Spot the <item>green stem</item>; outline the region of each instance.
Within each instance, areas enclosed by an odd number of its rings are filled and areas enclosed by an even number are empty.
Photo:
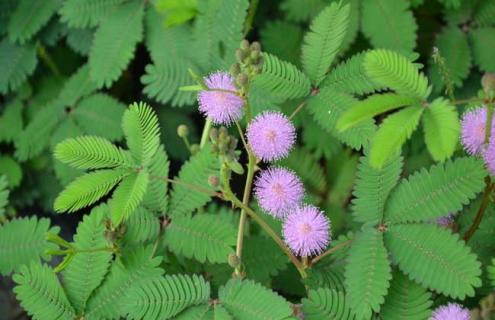
[[[46,48],[42,45],[38,45],[37,50],[38,55],[52,72],[56,77],[60,78],[63,76],[62,75],[58,67],[54,61],[46,50]]]
[[[212,123],[211,119],[208,118],[205,123],[202,134],[200,142],[200,149],[201,149],[205,146],[208,141],[209,133],[211,129],[212,125]]]
[[[352,240],[348,240],[344,242],[339,244],[336,246],[329,249],[323,253],[316,257],[312,259],[311,264],[312,266],[323,258],[334,253],[335,252],[351,244]]]
[[[252,0],[250,4],[245,22],[244,29],[244,36],[246,36],[251,29],[254,18],[257,9],[258,3],[259,5],[259,0]]]
[[[469,240],[474,234],[478,228],[481,222],[485,212],[488,206],[490,201],[490,197],[492,193],[494,188],[494,184],[490,182],[492,178],[488,177],[485,180],[486,186],[483,194],[482,201],[475,218],[469,229],[465,233],[463,237],[464,241],[468,242]]]

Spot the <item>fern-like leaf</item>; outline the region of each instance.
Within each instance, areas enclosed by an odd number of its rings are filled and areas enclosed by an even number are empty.
[[[293,314],[289,303],[284,299],[275,293],[250,280],[242,280],[234,279],[227,282],[228,283],[219,290],[219,298],[226,310],[238,320],[251,320],[286,319]]]
[[[229,255],[234,252],[233,247],[236,242],[236,233],[235,229],[230,222],[208,214],[201,214],[191,218],[186,216],[175,216],[167,229],[164,240],[166,244],[172,252],[183,255],[189,258],[193,258],[203,263],[207,260],[212,263],[226,263]]]
[[[8,203],[9,192],[7,179],[5,175],[0,175],[0,222],[1,222],[5,219],[4,214],[5,216],[5,209]],[[1,271],[2,267],[1,269],[0,267],[0,273]],[[2,251],[1,249],[0,252]]]
[[[275,56],[264,52],[263,57],[263,63],[262,72],[253,79],[255,85],[268,95],[272,95],[276,101],[284,102],[287,99],[293,99],[307,96],[310,91],[310,81],[305,74],[298,70],[295,66],[288,62],[282,61]]]
[[[41,257],[45,257],[45,250],[53,250],[58,247],[52,243],[49,243],[46,239],[46,234],[49,232],[54,234],[58,233],[59,227],[50,228],[50,221],[44,218],[38,219],[34,217],[30,218],[23,218],[11,220],[0,226],[0,274],[8,274],[13,271],[18,270],[20,266],[34,262],[38,262]]]
[[[452,212],[456,212],[462,209],[463,206],[468,204],[484,187],[484,179],[487,174],[482,162],[478,159],[465,157],[467,158],[461,158],[431,167],[428,172],[424,169],[410,176],[407,180],[403,180],[390,196],[384,217],[387,222],[396,223],[419,222],[427,222]]]
[[[129,218],[129,217],[137,208],[142,202],[148,187],[149,179],[149,173],[143,170],[137,173],[134,173],[124,178],[114,192],[110,204],[111,217],[112,221],[115,225],[119,225],[123,221]]]
[[[249,236],[244,242],[242,260],[245,272],[249,278],[260,283],[265,283],[269,282],[271,278],[279,274],[279,271],[283,270],[287,267],[288,259],[286,255],[276,246],[272,240],[267,237],[259,236]]]
[[[63,286],[67,295],[77,313],[82,313],[89,298],[92,293],[101,283],[108,270],[112,254],[110,251],[98,251],[90,252],[91,249],[108,247],[109,245],[105,237],[105,220],[108,215],[108,209],[106,205],[94,208],[89,215],[85,215],[82,222],[79,223],[74,240],[73,245],[76,249],[76,253],[71,261],[63,271]],[[77,252],[78,250],[89,250],[86,252]]]
[[[423,124],[426,145],[434,160],[438,161],[442,161],[452,156],[459,140],[460,129],[460,125],[456,108],[450,104],[447,100],[441,98],[437,98],[426,109],[422,120]]]
[[[474,19],[474,20],[478,26],[483,27],[495,26],[495,3],[492,1],[487,0],[481,3],[478,8],[475,14]]]
[[[37,63],[36,49],[34,45],[28,44],[21,46],[10,42],[6,39],[0,42],[0,68],[2,71],[2,75],[0,78],[0,93],[5,94],[18,89],[35,70]]]
[[[6,105],[0,117],[0,142],[12,142],[19,136],[22,131],[23,125],[23,110],[24,106],[20,99],[15,99]]]
[[[128,319],[169,319],[182,311],[188,307],[207,302],[210,297],[210,286],[203,278],[195,275],[190,276],[186,275],[168,275],[164,277],[152,279],[142,282],[138,285],[131,288],[127,293],[123,302],[123,306]]]
[[[402,167],[402,159],[398,156],[391,159],[380,169],[375,168],[369,164],[369,156],[361,157],[358,168],[357,179],[353,193],[355,198],[352,202],[352,212],[355,220],[362,223],[377,223],[383,219],[384,212],[388,197],[390,193],[397,183],[400,178]]]
[[[118,79],[133,57],[135,48],[138,42],[142,41],[143,31],[143,27],[144,3],[137,1],[134,1],[118,6],[106,17],[95,34],[93,44],[89,57],[89,62],[91,77],[99,87],[109,87],[114,81]]]
[[[135,211],[129,218],[126,223],[126,229],[125,234],[123,239],[127,243],[141,243],[146,241],[155,239],[158,236],[160,228],[159,218],[149,211],[142,207],[138,207]]]
[[[384,303],[381,308],[380,315],[382,320],[410,319],[412,320],[429,319],[431,312],[431,307],[433,303],[431,299],[431,293],[399,272],[395,272],[391,284],[389,291]]]
[[[94,92],[97,88],[97,86],[90,76],[90,72],[89,65],[85,64],[78,69],[65,83],[64,87],[60,93],[59,98],[61,104],[67,106],[73,106],[82,98],[89,95]]]
[[[403,271],[412,279],[431,289],[452,297],[463,299],[467,296],[474,296],[474,288],[480,286],[481,265],[477,260],[476,255],[459,239],[458,235],[452,234],[450,230],[440,228],[432,224],[405,224],[389,226],[385,236],[386,245],[399,267]]]
[[[133,103],[124,114],[122,121],[122,125],[128,146],[133,157],[137,163],[143,166],[147,166],[157,150],[158,150],[160,143],[160,131],[157,117],[152,108],[148,105],[144,103]]]
[[[65,0],[59,11],[61,21],[67,23],[70,27],[77,28],[85,28],[97,26],[105,16],[112,12],[118,4],[124,2],[124,0],[87,0],[83,1],[75,0]]]
[[[208,176],[218,173],[218,160],[216,155],[212,153],[210,147],[206,146],[198,153],[191,157],[191,159],[182,166],[178,176],[178,180],[201,188],[201,190],[194,190],[187,186],[180,184],[175,184],[170,196],[169,213],[173,216],[182,216],[190,213],[196,209],[204,205],[210,201],[211,196],[205,192],[212,192],[215,190],[207,184]]]
[[[413,132],[417,127],[424,109],[419,106],[411,106],[389,116],[383,121],[374,138],[373,139],[370,151],[370,164],[376,168],[382,168],[388,159],[395,154],[399,153],[403,144],[409,139]]]
[[[116,146],[106,139],[95,136],[81,136],[81,137],[65,139],[55,147],[54,154],[55,158],[76,168],[83,169],[95,169],[121,167],[132,167],[134,164],[132,159],[129,153]]]
[[[373,95],[353,106],[342,115],[337,123],[337,130],[343,131],[348,129],[365,120],[370,119],[380,114],[416,103],[416,99],[412,98],[412,97],[389,93],[384,94],[379,94]]]
[[[350,5],[348,4],[343,5],[339,2],[335,2],[322,11],[313,21],[310,27],[310,31],[304,36],[304,44],[302,47],[302,62],[305,73],[308,75],[314,85],[318,85],[323,79],[340,48],[345,37],[349,23]]]
[[[55,200],[54,206],[55,212],[73,212],[90,205],[94,203],[104,196],[125,177],[131,173],[127,170],[119,169],[113,170],[106,169],[88,173],[77,178],[62,191]]]
[[[165,151],[162,144],[150,161],[148,169],[150,176],[150,180],[148,185],[148,189],[143,200],[143,205],[150,210],[163,214],[167,210],[168,204],[168,180],[170,162],[169,162],[167,153]]]
[[[358,319],[369,319],[373,311],[378,312],[389,287],[389,282],[392,276],[390,264],[386,250],[383,241],[383,234],[375,229],[365,229],[360,234],[356,235],[349,253],[348,263],[346,268],[345,277],[347,292],[350,306]]]
[[[428,85],[427,79],[423,74],[419,72],[417,67],[413,64],[405,57],[393,51],[380,49],[369,51],[366,55],[364,61],[364,67],[368,76],[375,82],[392,89],[399,93],[423,99],[427,98],[431,90]]]
[[[311,320],[329,319],[350,320],[356,319],[345,299],[344,293],[333,289],[325,288],[320,288],[316,290],[310,290],[308,293],[308,297],[302,300],[302,310],[304,315],[304,319]]]
[[[28,266],[23,266],[19,272],[14,275],[13,279],[17,284],[14,291],[23,308],[35,319],[41,320],[48,319],[63,319],[72,320],[77,316],[66,295],[54,271],[46,265],[33,263]]]
[[[66,43],[73,51],[83,56],[88,56],[91,48],[94,35],[95,31],[92,29],[79,29],[69,28],[67,32]]]
[[[31,39],[34,34],[35,34],[47,23],[58,8],[60,4],[60,0],[54,0],[38,1],[34,2],[29,0],[20,0],[16,9],[11,16],[8,27],[8,33],[10,41],[22,44]]]
[[[493,58],[493,50],[487,50],[487,48],[493,48],[495,45],[495,27],[486,27],[482,28],[474,29],[470,34],[470,38],[472,46],[473,55],[474,61],[481,71],[490,72],[495,72],[495,61]]]
[[[409,11],[409,1],[405,0],[370,0],[362,2],[362,30],[365,36],[370,39],[371,44],[376,48],[381,48],[395,50],[407,55],[411,53],[416,45],[416,37],[417,25],[410,9]]]
[[[109,272],[104,281],[101,285],[90,298],[88,302],[85,314],[85,319],[119,319],[125,316],[126,311],[123,304],[123,299],[132,287],[137,286],[143,281],[150,279],[161,277],[163,271],[159,266],[161,262],[161,258],[152,256],[152,246],[146,247],[135,247],[125,255],[114,262]]]

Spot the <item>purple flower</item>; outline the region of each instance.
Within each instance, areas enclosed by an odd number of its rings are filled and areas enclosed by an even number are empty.
[[[470,320],[470,315],[469,310],[463,308],[458,304],[454,303],[450,303],[439,307],[434,311],[432,316],[429,320]]]
[[[495,175],[495,135],[491,140],[487,147],[483,152],[483,158],[485,162],[485,164],[490,174]]]
[[[294,126],[286,116],[279,112],[264,112],[256,117],[248,126],[247,131],[247,137],[249,146],[256,156],[264,161],[272,161],[280,159],[287,156],[295,141],[295,137],[296,135]]]
[[[485,132],[487,116],[487,111],[486,107],[481,107],[476,109],[468,111],[465,113],[461,122],[462,130],[461,140],[464,147],[466,151],[470,154],[475,155],[480,154],[483,150],[485,146]],[[492,127],[492,136],[495,131],[495,127]]]
[[[293,212],[289,214],[283,226],[283,233],[285,241],[289,247],[296,255],[303,256],[308,256],[321,253],[328,246],[330,239],[330,222],[326,216],[316,207],[307,205],[296,208]]]
[[[198,95],[199,110],[216,124],[224,124],[226,125],[242,118],[243,114],[243,110],[244,100],[235,93],[237,89],[231,76],[225,72],[217,72],[210,75],[204,79],[205,83],[209,90],[200,91]]]
[[[299,205],[303,198],[304,194],[304,188],[300,179],[291,171],[285,168],[275,167],[262,171],[255,181],[255,195],[261,208],[268,213],[276,218],[283,218],[289,210]]]

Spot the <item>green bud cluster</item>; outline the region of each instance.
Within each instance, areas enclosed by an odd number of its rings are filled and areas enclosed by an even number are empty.
[[[232,65],[230,69],[230,72],[235,79],[236,83],[241,89],[245,89],[249,82],[250,78],[261,72],[262,64],[262,60],[261,47],[259,42],[254,42],[250,44],[247,40],[241,40],[240,46],[235,53],[237,62]]]

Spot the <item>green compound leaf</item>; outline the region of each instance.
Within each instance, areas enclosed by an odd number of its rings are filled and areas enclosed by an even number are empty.
[[[10,191],[7,187],[8,187],[8,183],[7,179],[5,175],[0,175],[0,221],[4,222],[5,216],[5,209],[8,203],[8,199]],[[2,268],[0,265],[0,273]],[[0,253],[1,255],[1,250]]]
[[[304,36],[304,43],[302,47],[302,63],[304,71],[309,77],[314,85],[318,85],[323,79],[339,50],[345,37],[349,23],[350,8],[350,4],[343,5],[339,2],[334,2],[320,13],[313,21],[310,27],[310,31]]]
[[[50,228],[50,221],[44,218],[38,219],[35,216],[30,218],[20,218],[12,220],[0,225],[0,273],[5,275],[17,270],[23,265],[39,261],[41,257],[45,257],[45,250],[56,250],[57,246],[47,241],[46,236],[48,232],[56,234],[60,228],[56,227]]]
[[[433,224],[409,224],[407,225],[391,225],[385,233],[385,243],[399,267],[403,271],[411,278],[424,286],[454,298],[463,299],[467,296],[474,296],[474,288],[481,286],[481,265],[476,256],[460,239],[458,235],[452,234],[450,230],[440,228]]]
[[[392,277],[390,263],[388,259],[388,255],[383,242],[383,234],[375,229],[366,229],[356,236],[349,253],[348,262],[345,273],[345,280],[349,305],[358,319],[369,319],[373,312],[378,312],[388,290],[390,281]]]
[[[73,28],[85,28],[97,26],[102,20],[106,16],[114,10],[117,5],[124,2],[124,0],[86,0],[82,1],[76,0],[65,0],[59,11],[61,17],[61,21],[66,23]]]
[[[226,285],[219,289],[219,297],[220,301],[227,311],[237,320],[276,320],[289,319],[292,314],[292,310],[290,304],[284,299],[274,292],[265,288],[259,284],[249,280],[242,281],[237,279],[233,279],[228,281]]]
[[[380,312],[381,319],[386,320],[406,319],[411,320],[418,320],[429,319],[432,312],[431,307],[433,303],[431,293],[421,286],[413,281],[403,274],[399,272],[394,272],[390,288]]]
[[[19,272],[14,275],[13,279],[17,285],[14,289],[17,298],[21,303],[22,307],[35,319],[52,319],[71,320],[75,318],[76,314],[67,297],[54,271],[46,265],[33,263],[28,266],[23,266]]]
[[[151,279],[144,281],[133,287],[127,292],[122,304],[128,319],[170,319],[188,307],[208,302],[210,295],[210,286],[202,277],[195,275],[168,275],[162,278]]]
[[[125,234],[122,240],[127,244],[143,243],[149,240],[154,240],[158,236],[160,229],[160,223],[159,218],[153,213],[142,207],[138,207],[125,223],[126,227]]]
[[[5,94],[17,90],[35,70],[37,64],[36,47],[30,43],[23,46],[13,44],[6,39],[4,40],[0,42],[0,68],[2,71],[2,75],[0,78],[0,93]]]
[[[134,173],[124,178],[117,188],[116,188],[110,201],[110,207],[112,223],[117,226],[123,221],[125,221],[136,210],[143,200],[149,184],[149,173],[143,170],[137,173]]]
[[[457,109],[446,100],[442,98],[436,98],[426,109],[422,120],[423,124],[425,140],[428,150],[435,161],[444,161],[452,156],[459,140],[460,129],[460,125],[458,117]]]
[[[488,72],[495,72],[495,61],[493,58],[493,49],[486,49],[489,48],[493,48],[495,45],[495,27],[487,27],[483,28],[474,29],[470,34],[470,38],[472,46],[473,54],[474,61],[481,71]]]
[[[412,134],[417,127],[422,114],[423,114],[424,108],[420,106],[412,106],[401,110],[387,117],[382,123],[372,141],[370,152],[370,164],[376,168],[382,168],[389,159],[394,155],[400,153],[401,147]]]
[[[133,57],[136,45],[142,40],[143,34],[143,26],[144,4],[139,1],[131,1],[131,2],[118,6],[106,17],[95,34],[89,57],[90,72],[92,80],[100,87],[110,87],[113,82],[118,79]]]
[[[463,206],[468,204],[484,187],[484,179],[487,173],[481,160],[469,157],[461,158],[431,167],[428,171],[424,169],[403,180],[390,196],[386,209],[384,218],[386,222],[395,223],[422,222],[427,222],[452,212],[456,212],[462,209]]]
[[[168,209],[168,179],[170,162],[169,162],[167,153],[165,151],[163,145],[161,145],[150,161],[149,165],[147,169],[150,175],[150,180],[148,186],[148,188],[143,200],[143,206],[152,211],[163,214]]]
[[[398,93],[408,95],[422,99],[426,99],[430,93],[431,89],[428,85],[427,78],[420,72],[416,66],[405,57],[393,51],[380,49],[369,51],[366,55],[364,61],[364,67],[368,76],[376,83],[392,89]]]
[[[308,297],[302,300],[302,309],[305,320],[335,319],[344,320],[351,320],[356,319],[345,298],[345,294],[342,292],[327,288],[320,288],[316,290],[310,290],[308,293]]]
[[[233,248],[236,243],[236,230],[229,221],[222,217],[216,215],[206,214],[203,214],[192,217],[182,216],[178,216],[173,219],[165,234],[164,241],[171,251],[179,255],[183,255],[189,258],[193,258],[203,263],[207,260],[212,263],[227,263],[229,254],[234,252]]]

